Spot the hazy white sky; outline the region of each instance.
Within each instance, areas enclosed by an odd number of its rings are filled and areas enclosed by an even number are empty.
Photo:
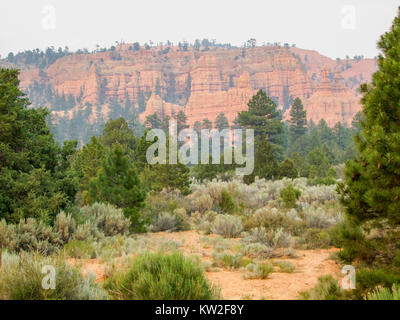
[[[7,1],[1,0],[0,5],[0,54],[4,57],[7,53],[37,48],[44,49],[49,46],[62,47],[67,46],[73,50],[80,48],[94,49],[96,44],[108,47],[117,41],[134,42],[165,42],[169,40],[175,42],[186,40],[191,42],[198,38],[215,39],[219,42],[240,45],[250,38],[256,38],[258,43],[269,42],[295,43],[298,47],[316,50],[333,58],[358,55],[369,57],[377,56],[376,42],[381,34],[389,29],[400,5],[399,0],[217,0],[111,0],[17,0]]]

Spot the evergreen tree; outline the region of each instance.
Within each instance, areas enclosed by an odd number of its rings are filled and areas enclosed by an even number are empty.
[[[357,221],[365,222],[370,220],[378,222],[386,222],[394,226],[399,226],[400,220],[400,97],[400,9],[399,14],[394,20],[391,30],[383,35],[377,45],[382,51],[378,58],[379,69],[373,76],[371,84],[363,84],[360,89],[364,95],[362,99],[363,109],[363,119],[361,123],[362,132],[356,138],[357,149],[359,153],[356,159],[347,163],[345,175],[345,184],[340,187],[343,202],[350,217]]]
[[[320,148],[316,148],[308,154],[306,160],[309,167],[309,168],[313,167],[313,175],[315,175],[318,177],[326,177],[328,171],[330,167],[329,161],[327,157],[325,152]]]
[[[277,147],[270,143],[267,139],[265,135],[263,135],[260,140],[257,144],[257,148],[254,161],[254,170],[252,174],[244,176],[243,181],[248,184],[254,182],[256,177],[267,179],[273,179],[278,177],[278,162],[276,158]]]
[[[131,231],[144,231],[144,222],[141,217],[140,211],[144,206],[144,201],[146,196],[146,192],[139,178],[133,165],[130,161],[129,157],[124,156],[124,150],[119,144],[115,144],[106,159],[104,160],[96,177],[91,180],[89,188],[90,196],[93,201],[108,203],[115,205],[124,210],[124,214],[131,219]]]
[[[324,119],[321,119],[318,124],[317,127],[317,131],[319,135],[321,143],[321,144],[325,144],[331,147],[334,142],[335,138],[332,130]]]
[[[186,195],[190,193],[190,186],[191,182],[190,177],[190,172],[189,168],[185,165],[179,162],[179,158],[176,164],[170,164],[169,157],[169,139],[167,135],[167,155],[166,164],[159,164],[151,165],[147,166],[147,170],[144,174],[146,177],[146,181],[149,181],[149,185],[152,190],[158,191],[162,191],[163,189],[172,190],[176,189],[180,190],[182,194]]]
[[[202,127],[202,125],[200,121],[196,121],[193,126],[193,129],[197,132],[199,139],[200,137]]]
[[[285,177],[293,179],[298,177],[298,173],[294,164],[292,160],[288,159],[284,160],[279,166],[278,170],[279,178],[283,178]]]
[[[238,122],[241,127],[254,129],[255,135],[260,139],[264,134],[268,140],[268,142],[274,145],[281,145],[282,143],[283,123],[282,125],[280,114],[274,101],[270,98],[260,89],[251,99],[248,103],[248,111],[243,111],[238,113]]]
[[[207,129],[211,130],[212,128],[212,122],[208,119],[203,119],[202,124],[202,129]]]
[[[224,114],[222,113],[221,113],[216,117],[215,124],[215,128],[221,131],[224,129],[229,129],[229,124],[228,120]]]
[[[132,156],[132,152],[135,148],[136,142],[137,144],[137,139],[124,118],[120,117],[121,118],[109,120],[106,124],[102,134],[99,138],[99,142],[106,148],[111,149],[116,143],[120,144],[123,148],[124,152]]]
[[[99,139],[95,137],[92,137],[89,143],[83,146],[81,150],[75,154],[71,161],[71,165],[76,174],[79,179],[79,190],[80,190],[78,198],[82,205],[93,203],[93,199],[91,199],[89,192],[89,184],[92,179],[97,176],[97,174],[105,158],[106,149],[99,141]]]
[[[186,124],[187,120],[187,117],[183,111],[182,110],[178,112],[175,118],[177,122],[177,129],[178,133],[182,130],[183,130],[190,127]]]
[[[162,122],[157,113],[155,113],[146,117],[145,125],[148,126],[149,126],[154,129],[158,129],[162,127]]]
[[[296,140],[307,132],[307,121],[306,112],[304,109],[301,99],[297,98],[294,101],[290,110],[290,132],[292,141]]]
[[[39,218],[47,222],[51,222],[59,211],[65,208],[73,202],[77,188],[77,182],[70,169],[68,160],[71,154],[75,152],[76,142],[67,142],[63,149],[56,143],[46,123],[47,110],[43,109],[26,108],[31,103],[19,89],[18,70],[0,69],[0,219],[4,219],[9,222],[17,222],[22,218],[32,217]]]

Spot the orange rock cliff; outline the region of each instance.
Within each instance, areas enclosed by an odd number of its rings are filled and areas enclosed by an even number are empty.
[[[250,48],[238,48],[216,47],[195,49],[191,47],[185,49],[173,46],[160,46],[135,50],[127,45],[120,45],[113,51],[69,55],[58,59],[53,64],[41,70],[34,68],[22,68],[20,76],[22,89],[28,91],[32,96],[35,85],[47,86],[59,95],[74,97],[79,102],[69,110],[57,110],[43,98],[41,104],[48,107],[56,120],[63,118],[72,119],[78,114],[84,114],[91,124],[100,117],[107,119],[119,113],[114,109],[117,102],[122,111],[126,108],[139,112],[142,122],[150,114],[156,113],[161,117],[167,115],[172,116],[181,110],[185,111],[190,125],[206,118],[213,122],[219,113],[224,113],[231,124],[239,111],[246,110],[248,101],[257,90],[262,89],[277,102],[278,107],[286,111],[284,119],[288,117],[288,109],[292,100],[297,97],[301,98],[307,111],[308,119],[317,122],[323,117],[331,127],[338,122],[350,124],[353,117],[361,108],[359,95],[357,89],[360,83],[369,81],[377,67],[374,59],[360,59],[333,60],[314,51],[302,49],[273,46],[266,46]]]

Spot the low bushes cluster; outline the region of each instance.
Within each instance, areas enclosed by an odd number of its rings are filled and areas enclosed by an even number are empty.
[[[108,293],[95,284],[93,277],[89,276],[85,278],[79,269],[72,267],[59,256],[57,257],[52,256],[44,257],[37,253],[27,253],[23,255],[17,255],[4,252],[2,259],[2,266],[0,270],[0,299],[11,300],[99,300],[108,299]],[[43,288],[42,284],[45,274],[42,273],[44,266],[51,266],[55,268],[55,287],[48,289]]]
[[[233,253],[226,251],[221,252],[215,251],[212,254],[213,262],[213,266],[215,267],[219,267],[231,269],[236,269],[247,266],[247,264],[251,263],[253,261],[242,254],[237,252],[238,253]]]
[[[0,221],[0,243],[1,247],[6,249],[10,252],[39,252],[43,255],[49,255],[59,250],[64,245],[73,240],[76,242],[90,240],[99,240],[108,237],[127,234],[130,224],[130,220],[124,216],[123,211],[110,205],[96,203],[91,206],[87,206],[80,209],[76,220],[72,215],[62,212],[57,215],[55,221],[54,226],[45,225],[42,221],[31,218],[25,220],[21,220],[17,225],[7,224],[4,220]]]
[[[218,215],[212,225],[211,229],[213,233],[220,235],[226,238],[234,238],[238,237],[241,233],[243,229],[242,223],[240,218],[235,216],[229,215]]]

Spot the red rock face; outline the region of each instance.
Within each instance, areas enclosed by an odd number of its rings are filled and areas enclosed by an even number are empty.
[[[262,89],[277,102],[280,108],[287,107],[291,97],[301,97],[308,112],[308,117],[316,122],[324,117],[331,126],[339,121],[350,123],[353,115],[360,110],[356,89],[359,83],[368,81],[376,68],[375,60],[365,59],[358,62],[354,60],[336,61],[321,55],[315,51],[292,48],[275,47],[237,48],[211,48],[207,51],[190,48],[186,51],[177,47],[154,47],[147,50],[142,47],[139,51],[129,50],[129,45],[120,45],[115,51],[87,54],[76,54],[58,59],[55,63],[43,70],[45,75],[40,76],[38,69],[21,70],[21,86],[26,89],[35,81],[51,85],[59,94],[78,96],[82,110],[86,103],[101,107],[101,113],[107,119],[111,100],[118,101],[122,106],[129,98],[130,104],[144,111],[139,118],[143,119],[154,112],[160,115],[172,115],[181,110],[185,110],[189,124],[206,119],[213,121],[219,113],[224,113],[230,122],[234,120],[238,112],[247,109],[247,102],[258,89]],[[332,72],[337,72],[345,80],[340,84],[332,85],[327,82],[328,72],[325,78],[320,78],[322,68],[327,68]],[[89,119],[95,121],[96,114],[90,114]]]
[[[141,113],[139,117],[142,122],[146,122],[146,117],[156,113],[159,117],[161,119],[167,116],[171,118],[172,118],[177,115],[178,111],[184,111],[183,107],[179,105],[166,102],[158,95],[154,94],[152,94],[152,95],[148,101],[146,107],[146,111],[142,113]]]
[[[312,95],[304,101],[304,106],[307,113],[307,119],[309,123],[312,120],[316,125],[321,119],[325,119],[328,125],[332,127],[338,122],[350,127],[352,120],[356,114],[362,107],[360,103],[361,96],[358,95],[344,85],[339,71],[335,72],[333,82],[328,78],[329,72],[327,68],[324,68],[321,73],[321,82]],[[290,109],[285,112],[284,117],[285,120],[289,120]]]

